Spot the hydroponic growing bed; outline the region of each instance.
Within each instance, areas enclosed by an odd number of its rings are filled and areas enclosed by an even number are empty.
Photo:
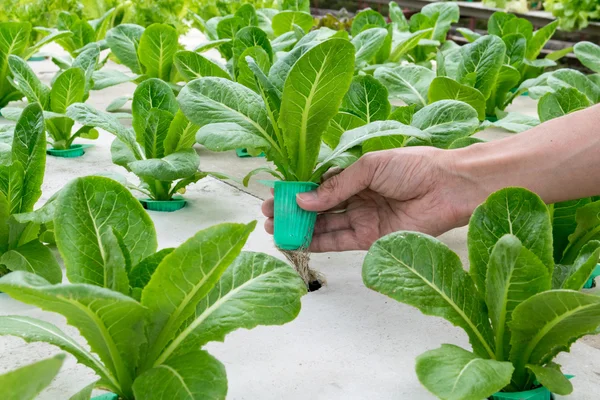
[[[366,9],[349,23],[327,19],[315,22],[308,12],[308,2],[284,2],[257,10],[250,4],[165,11],[155,15],[136,2],[94,16],[76,8],[47,18],[56,30],[32,29],[26,22],[0,23],[0,107],[0,398],[85,399],[114,392],[122,399],[389,399],[393,398],[479,400],[535,390],[582,400],[598,398],[600,368],[600,297],[596,288],[584,289],[600,255],[595,226],[576,216],[600,206],[597,197],[548,206],[526,189],[510,188],[494,193],[475,211],[469,227],[452,230],[438,240],[418,233],[396,232],[377,241],[369,252],[312,254],[308,266],[305,262],[316,215],[297,208],[295,193],[315,187],[332,167],[346,168],[368,152],[419,145],[451,150],[506,137],[600,102],[600,46],[583,42],[572,49],[584,72],[561,68],[562,51],[540,58],[541,50],[557,28],[553,22],[536,30],[526,21],[504,13],[493,14],[487,35],[459,29],[469,44],[461,47],[446,38],[450,26],[458,20],[458,7],[451,3],[432,4],[408,20],[399,7],[391,3],[389,16]],[[291,193],[274,211],[285,217],[287,231],[276,214],[274,239],[262,229],[261,202],[271,195],[270,186],[275,186],[275,200]],[[41,62],[29,58],[38,52],[49,56]]]

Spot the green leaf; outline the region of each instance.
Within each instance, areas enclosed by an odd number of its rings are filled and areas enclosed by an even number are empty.
[[[31,242],[8,251],[0,256],[0,263],[12,271],[27,271],[38,275],[44,278],[51,283],[60,283],[62,280],[62,272],[59,265],[51,251],[51,250],[38,241],[31,241]]]
[[[581,207],[592,202],[591,198],[584,198],[580,199],[556,203],[549,205],[550,215],[551,213],[553,240],[554,256],[554,260],[556,264],[560,263],[562,259],[564,251],[569,243],[569,237],[575,230],[577,226],[576,217],[576,211]]]
[[[92,392],[97,383],[98,382],[92,382],[70,397],[69,400],[90,400],[92,396]]]
[[[439,348],[427,351],[416,358],[416,371],[420,382],[431,392],[440,398],[447,400],[476,400],[485,399],[502,389],[510,383],[512,373],[514,369],[511,363],[481,358],[472,353],[454,345],[444,344]]]
[[[273,53],[270,42],[266,33],[257,27],[245,27],[238,31],[235,36],[233,42],[233,65],[234,71],[236,71],[239,60],[247,49],[259,46],[265,51],[269,58],[269,65],[273,58]]]
[[[457,70],[457,82],[467,84],[473,83],[472,86],[480,91],[487,100],[494,86],[505,56],[506,48],[505,43],[498,37],[493,35],[489,35],[481,38],[472,43],[466,45],[461,48],[462,58]]]
[[[175,357],[154,368],[149,369],[136,378],[133,387],[135,398],[145,399],[154,398],[169,398],[178,393],[186,399],[225,399],[227,391],[227,381],[225,367],[215,358],[205,351],[197,349],[181,356]]]
[[[589,204],[587,204],[577,209],[575,219],[577,226],[573,234],[569,236],[569,245],[565,248],[561,262],[564,264],[570,264],[574,262],[577,256],[588,242],[592,240],[600,240],[600,201],[596,201]]]
[[[568,351],[572,343],[577,339],[585,335],[594,333],[600,324],[600,297],[575,291],[563,290],[552,290],[535,295],[516,307],[513,313],[513,319],[510,325],[512,333],[510,358],[515,368],[513,382],[519,390],[530,389],[524,385],[529,381],[525,365],[544,365],[548,363],[561,351]]]
[[[187,148],[172,153],[164,157],[133,161],[127,165],[133,173],[143,179],[155,179],[159,181],[168,182],[188,177],[194,174],[198,170],[200,159],[195,150],[191,148]]]
[[[170,82],[171,70],[174,56],[178,49],[178,36],[176,31],[173,27],[163,24],[154,24],[146,28],[139,41],[138,54],[139,61],[145,68],[145,73],[152,78],[158,78],[167,82]]]
[[[509,326],[514,308],[519,304],[533,295],[551,289],[551,275],[545,265],[533,253],[523,246],[518,238],[510,233],[501,237],[493,248],[489,258],[485,283],[486,287],[486,301],[495,337],[495,359],[501,361],[508,360],[510,348],[510,331]]]
[[[485,294],[486,290],[485,282],[490,255],[494,247],[500,238],[506,234],[515,235],[521,242],[523,246],[537,256],[551,274],[554,268],[552,253],[552,230],[548,210],[545,204],[537,195],[522,188],[507,188],[496,192],[489,196],[485,202],[476,208],[470,220],[468,233],[470,269],[470,273],[480,292]]]
[[[137,139],[138,143],[142,144],[144,149],[144,153],[147,159],[158,158],[162,158],[165,154],[164,149],[164,145],[170,125],[174,118],[174,116],[171,112],[155,108],[151,108],[146,116],[145,126],[143,132],[138,132]]]
[[[46,154],[46,140],[42,110],[39,104],[30,104],[23,111],[14,129],[12,148],[12,158],[13,164],[20,163],[23,168],[23,187],[22,196],[20,200],[20,209],[15,213],[19,213],[32,211],[35,204],[41,195],[41,188],[44,177]]]
[[[128,101],[132,100],[132,96],[122,96],[116,98],[106,107],[106,111],[109,112],[115,112],[121,109]]]
[[[581,290],[587,282],[598,263],[600,252],[600,242],[596,240],[592,240],[585,244],[574,262],[570,271],[570,275],[566,278],[561,287],[562,289]]]
[[[554,34],[558,26],[558,20],[554,20],[540,29],[534,32],[532,37],[527,43],[527,48],[526,57],[531,60],[536,59],[543,49],[545,45],[548,41]]]
[[[217,40],[212,40],[208,42],[202,43],[192,50],[197,53],[201,53],[210,50],[214,48],[218,48],[222,45],[226,43],[231,43],[232,39],[221,39]]]
[[[446,36],[450,28],[451,24],[459,21],[460,13],[459,6],[454,3],[443,3],[438,3],[426,4],[421,10],[421,14],[427,16],[435,21],[432,34],[431,39],[443,42],[446,40]]]
[[[541,122],[545,122],[549,120],[563,116],[568,114],[588,107],[591,105],[587,96],[574,87],[568,88],[562,87],[552,93],[547,93],[541,97],[538,103],[538,113]]]
[[[390,113],[391,107],[388,98],[388,92],[385,86],[372,76],[368,75],[358,75],[353,78],[350,86],[343,99],[341,107],[341,112],[348,112],[358,116],[367,123],[378,120],[385,120]]]
[[[471,30],[467,28],[461,27],[459,27],[455,29],[470,43],[474,42],[475,41],[481,37],[482,35]]]
[[[310,1],[308,0],[283,0],[281,8],[283,10],[301,11],[306,12],[310,12]]]
[[[129,396],[128,392],[123,392],[132,382],[134,370],[139,356],[139,347],[145,343],[143,324],[146,314],[144,307],[134,300],[122,294],[103,288],[90,285],[75,284],[61,285],[51,285],[41,277],[26,272],[18,271],[0,278],[0,289],[15,299],[26,303],[35,305],[46,311],[56,312],[66,317],[68,323],[76,327],[88,343],[92,351],[98,355],[104,364],[117,378],[123,396]]]
[[[172,248],[166,248],[148,256],[132,267],[132,268],[128,275],[130,286],[133,288],[143,289],[147,285],[159,264],[169,254],[175,249]]]
[[[520,68],[523,62],[525,55],[527,45],[527,41],[525,37],[521,34],[514,33],[507,35],[502,38],[505,44],[506,48],[506,52],[505,63],[506,63],[516,68]]]
[[[114,377],[99,360],[81,345],[52,324],[38,319],[17,315],[10,315],[8,316],[0,316],[0,335],[9,335],[19,337],[29,343],[42,342],[56,346],[62,350],[67,352],[74,356],[80,364],[84,365],[92,369],[101,378],[98,383],[108,388],[116,390],[118,387]]]
[[[241,126],[235,123],[217,123],[206,125],[199,129],[196,134],[196,141],[212,151],[224,151],[233,150],[239,148],[267,149],[270,147],[269,142]]]
[[[338,112],[331,121],[327,129],[323,134],[322,140],[331,148],[335,148],[339,143],[340,138],[344,132],[365,125],[365,121],[353,114],[345,112]]]
[[[485,110],[486,100],[480,91],[471,87],[461,84],[450,78],[440,76],[435,78],[430,84],[427,97],[428,97],[430,104],[444,99],[457,100],[468,104],[476,110],[480,121],[485,119]]]
[[[94,71],[92,75],[93,85],[93,90],[101,90],[110,87],[118,85],[123,83],[135,81],[134,80],[139,77],[136,75],[131,76],[124,73],[120,71],[103,69],[99,71]],[[106,111],[110,111],[108,106]],[[130,99],[126,95],[125,98]]]
[[[425,314],[441,317],[465,330],[476,354],[486,358],[494,358],[492,331],[485,304],[468,274],[462,267],[459,257],[445,245],[428,235],[410,232],[396,232],[384,237],[373,244],[364,260],[362,276],[366,286],[398,301],[416,307]]]
[[[249,235],[257,223],[253,222],[247,225],[237,224],[221,224],[201,231],[185,242],[164,258],[157,268],[142,293],[142,303],[150,312],[150,320],[147,332],[150,344],[144,365],[158,367],[157,361],[164,348],[176,335],[187,319],[194,314],[197,305],[212,289],[223,273],[239,254]]]
[[[489,115],[494,115],[497,109],[503,109],[508,105],[507,98],[511,99],[512,95],[510,93],[511,89],[517,86],[521,78],[521,76],[518,70],[512,66],[504,64],[501,67],[497,77],[496,83],[490,92],[486,105],[486,113]]]
[[[562,69],[553,72],[549,77],[548,75],[547,84],[555,90],[562,88],[574,88],[588,97],[589,101],[593,104],[600,101],[600,87],[590,80],[582,73],[578,71],[569,69]]]
[[[478,114],[476,110],[466,103],[460,101],[450,100],[441,100],[428,105],[415,113],[412,119],[411,125],[422,131],[427,136],[426,141],[431,145],[441,148],[447,148],[452,142],[458,138],[470,136],[476,131],[479,125]]]
[[[387,29],[383,28],[374,28],[370,29],[367,29],[358,34],[357,36],[353,37],[351,41],[355,48],[356,52],[356,64],[358,68],[363,64],[369,62],[381,49],[388,35]]]
[[[83,100],[85,85],[85,78],[84,71],[79,68],[71,68],[60,73],[52,86],[50,94],[52,112],[65,113],[68,106],[74,103],[82,102]]]
[[[533,372],[538,382],[552,393],[564,396],[572,393],[573,387],[568,378],[564,375],[560,369],[560,365],[551,362],[544,366],[527,364],[526,368]]]
[[[14,85],[16,89],[23,93],[30,103],[38,102],[43,108],[47,106],[50,95],[50,89],[42,83],[26,62],[17,56],[11,55],[8,58],[8,65],[13,76],[14,80]]]
[[[106,35],[106,41],[112,52],[122,64],[129,68],[134,74],[142,74],[144,71],[139,59],[138,58],[138,49],[141,38],[145,30],[144,28],[138,25],[130,24],[121,24],[109,30]]]
[[[417,46],[421,40],[430,37],[434,29],[432,28],[427,29],[415,32],[405,37],[402,41],[395,45],[392,50],[389,59],[390,62],[398,62],[406,54]]]
[[[540,120],[538,118],[514,112],[510,112],[505,114],[506,115],[494,122],[486,121],[481,125],[482,129],[489,127],[493,127],[503,129],[510,132],[517,133],[523,132],[532,128],[540,124]]]
[[[600,46],[590,42],[583,41],[577,43],[574,47],[574,52],[576,56],[582,64],[596,73],[600,73]]]
[[[452,142],[448,148],[449,149],[455,149],[467,147],[473,144],[481,143],[485,142],[483,140],[475,137],[470,136],[472,137],[465,137],[459,138]]]
[[[152,78],[145,81],[138,85],[133,95],[132,108],[132,114],[133,118],[132,123],[134,129],[136,133],[136,138],[141,145],[144,145],[144,141],[140,139],[144,136],[145,129],[149,120],[151,111],[154,108],[166,111],[174,115],[178,110],[178,106],[176,98],[172,90],[168,84],[160,79]]]
[[[364,28],[368,26],[372,26],[385,27],[386,23],[384,17],[379,13],[371,9],[364,9],[357,14],[352,21],[351,32],[352,37],[354,37],[364,30]]]
[[[0,107],[4,107],[9,101],[20,99],[21,95],[17,92],[15,93],[11,83],[7,78],[8,72],[8,59],[9,55],[14,54],[18,55],[24,52],[29,42],[32,28],[30,22],[4,22],[0,24]]]
[[[189,121],[181,111],[178,111],[173,119],[171,123],[166,137],[164,141],[164,151],[166,155],[170,154],[174,152],[192,147],[195,142],[195,135],[199,128],[197,125]]]
[[[278,13],[272,18],[272,26],[274,34],[277,36],[281,35],[292,30],[293,25],[298,25],[307,33],[312,27],[314,22],[311,14],[306,12],[285,10]]]
[[[6,400],[34,400],[42,390],[47,387],[58,373],[64,361],[64,354],[58,354],[51,358],[36,362],[6,373],[0,376],[0,396]]]
[[[225,272],[212,290],[198,304],[193,315],[188,320],[178,335],[163,353],[158,361],[175,358],[194,349],[200,348],[211,341],[223,341],[228,333],[241,328],[250,329],[260,325],[281,325],[292,320],[298,315],[301,306],[300,299],[306,292],[306,285],[294,270],[283,262],[273,257],[260,253],[243,252]]]
[[[354,48],[349,41],[341,39],[330,39],[314,47],[304,54],[293,66],[285,82],[280,113],[278,123],[283,131],[283,140],[289,156],[289,165],[299,181],[307,181],[310,177],[317,159],[322,134],[326,130],[331,119],[335,116],[342,101],[344,94],[350,85],[354,69]]]
[[[397,3],[390,1],[389,6],[389,18],[395,25],[399,31],[408,31],[409,27],[408,22],[405,17],[403,11]]]
[[[275,134],[262,99],[258,94],[242,85],[223,78],[205,77],[190,82],[179,93],[178,100],[181,110],[190,121],[201,127],[209,124],[228,123],[234,123],[241,127],[244,131],[249,132],[274,145],[273,138]]]
[[[262,47],[258,46],[254,46],[246,49],[241,55],[238,60],[237,67],[237,82],[251,89],[256,92],[260,93],[257,84],[257,79],[254,72],[249,65],[248,60],[252,60],[262,73],[261,76],[266,76],[271,66],[271,62],[268,55]]]
[[[231,79],[230,75],[225,69],[215,62],[195,52],[189,51],[178,51],[174,57],[174,63],[180,75],[188,82],[194,79],[206,76],[216,76],[224,78]]]
[[[258,21],[256,11],[252,4],[242,4],[237,10],[234,15],[240,18],[244,21],[244,26],[258,26]]]
[[[408,105],[415,105],[419,108],[425,107],[428,103],[427,95],[429,87],[435,77],[435,73],[427,68],[416,65],[404,65],[391,68],[387,67],[381,67],[376,69],[374,75],[388,90],[390,98],[395,98],[400,99]]]
[[[87,104],[77,103],[68,107],[67,112],[67,116],[83,125],[98,127],[107,131],[115,135],[122,143],[126,145],[135,156],[136,159],[142,159],[141,149],[136,141],[135,134],[131,128],[127,128],[120,123],[114,115],[97,110]]]
[[[109,282],[109,271],[105,270],[113,261],[112,257],[119,256],[111,253],[105,242],[108,240],[110,245],[114,245],[114,234],[119,235],[130,256],[131,264],[135,265],[142,259],[155,252],[157,246],[156,235],[151,219],[139,203],[126,188],[108,178],[91,176],[73,180],[60,193],[55,214],[55,235],[58,248],[63,258],[69,280],[75,283],[86,283],[107,287]]]

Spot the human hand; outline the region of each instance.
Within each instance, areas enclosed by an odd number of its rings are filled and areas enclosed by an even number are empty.
[[[317,218],[314,235],[309,250],[313,252],[324,252],[368,249],[374,241],[387,234],[400,230],[418,231],[436,236],[452,228],[466,224],[471,213],[478,202],[470,199],[485,198],[485,192],[476,196],[477,185],[455,170],[453,152],[427,147],[409,147],[366,154],[351,166],[339,174],[324,181],[316,191],[299,194],[296,199],[300,207],[306,210],[322,212]],[[263,203],[262,210],[267,219],[264,227],[268,233],[273,234],[273,199],[269,198]]]

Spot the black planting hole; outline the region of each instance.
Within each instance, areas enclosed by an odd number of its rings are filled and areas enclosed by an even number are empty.
[[[313,281],[308,283],[308,290],[309,292],[313,292],[319,290],[322,286],[321,282],[317,281],[319,280],[315,280]]]

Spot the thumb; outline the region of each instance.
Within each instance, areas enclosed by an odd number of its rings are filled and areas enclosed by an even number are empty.
[[[315,190],[308,192],[297,194],[297,202],[300,207],[308,211],[325,211],[335,207],[346,200],[369,187],[373,177],[374,171],[372,157],[364,156],[351,166],[340,173],[326,180]]]

